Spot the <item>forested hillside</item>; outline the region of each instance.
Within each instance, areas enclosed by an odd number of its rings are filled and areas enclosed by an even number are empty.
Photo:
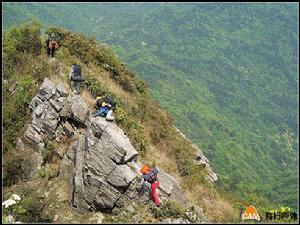
[[[202,3],[176,4],[81,4],[4,4],[4,27],[32,18],[37,18],[47,25],[57,24],[75,31],[86,33],[112,45],[121,58],[134,70],[149,83],[153,96],[169,110],[180,130],[202,149],[219,175],[219,186],[223,189],[232,191],[249,200],[262,204],[270,200],[288,206],[297,207],[297,162],[298,152],[298,70],[298,3],[261,3],[253,4],[237,3],[207,4]]]

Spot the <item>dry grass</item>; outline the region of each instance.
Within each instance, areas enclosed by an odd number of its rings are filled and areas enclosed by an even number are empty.
[[[104,87],[108,89],[118,96],[121,97],[125,104],[132,105],[133,105],[134,101],[134,96],[132,96],[129,92],[125,92],[120,85],[119,85],[111,78],[110,77],[110,72],[106,71],[102,69],[96,68],[98,67],[94,67],[91,69],[86,68],[90,73],[89,75],[94,78],[100,81],[100,82],[103,86]]]
[[[89,109],[93,111],[94,106],[96,101],[96,99],[91,98],[90,93],[88,91],[84,90],[83,90],[81,94],[81,95],[83,99],[87,105]]]
[[[151,145],[148,149],[145,155],[145,161],[151,165],[156,166],[163,169],[166,172],[175,177],[175,178],[179,183],[181,180],[181,176],[180,178],[176,162],[170,157],[169,157],[167,153],[156,148],[155,146]]]
[[[186,193],[189,199],[195,204],[203,208],[204,212],[210,222],[236,222],[239,218],[239,211],[235,210],[230,202],[221,198],[218,194],[213,192],[208,188],[200,184],[196,184],[196,185],[192,187],[191,186],[189,190],[186,190]]]

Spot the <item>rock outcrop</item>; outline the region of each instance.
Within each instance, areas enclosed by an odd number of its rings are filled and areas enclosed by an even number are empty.
[[[17,140],[17,147],[21,150],[25,150],[31,152],[35,159],[32,175],[42,166],[43,162],[42,152],[49,140],[59,142],[68,138],[72,143],[66,146],[64,142],[59,148],[55,150],[61,159],[60,170],[59,174],[61,178],[69,181],[69,199],[72,206],[81,212],[94,211],[109,212],[115,207],[121,207],[125,206],[127,202],[135,199],[139,200],[138,193],[143,179],[142,175],[139,171],[142,165],[137,159],[138,153],[131,144],[128,138],[124,133],[115,123],[107,121],[101,117],[91,117],[88,107],[80,95],[71,96],[65,87],[61,84],[56,85],[46,78],[37,93],[30,103],[30,109],[32,109],[32,122],[27,126],[23,136]],[[161,200],[172,199],[178,201],[186,206],[190,206],[187,199],[175,178],[158,168],[158,179],[160,182],[158,189],[158,194]],[[206,158],[202,158],[204,163],[208,162]]]
[[[18,148],[29,151],[37,155],[39,160],[35,160],[32,173],[42,165],[42,150],[45,148],[47,140],[52,140],[56,139],[58,141],[62,133],[67,133],[69,136],[73,134],[70,123],[75,124],[75,126],[84,125],[88,117],[88,108],[84,101],[80,95],[69,96],[67,89],[62,84],[56,85],[46,77],[37,93],[30,102],[29,107],[33,110],[32,115],[32,120],[30,124],[28,124],[24,135],[18,140],[17,145]]]
[[[116,124],[108,122],[103,118],[98,117],[96,118],[90,118],[85,134],[71,145],[61,164],[61,175],[70,179],[70,189],[72,206],[82,211],[93,210],[110,211],[116,206],[123,206],[123,201],[128,198],[131,199],[136,195],[135,191],[138,184],[138,174],[127,164],[137,159],[138,153],[130,143],[129,139],[125,136],[123,132]]]
[[[207,179],[212,183],[216,182],[218,179],[217,174],[213,172],[213,171],[209,163],[209,161],[204,155],[202,151],[194,144],[192,144],[192,146],[195,150],[196,151],[195,158],[196,163],[202,165],[205,169],[207,173]],[[186,139],[189,140],[179,129],[174,126],[174,127],[181,136]]]
[[[217,174],[213,172],[213,171],[209,163],[209,160],[206,158],[202,152],[197,146],[193,144],[192,146],[193,146],[196,151],[196,155],[195,160],[196,160],[198,164],[202,165],[206,170],[208,175],[208,179],[212,182],[216,182],[218,179]]]

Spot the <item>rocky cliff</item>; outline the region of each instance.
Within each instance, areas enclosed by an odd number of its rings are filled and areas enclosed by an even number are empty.
[[[99,117],[95,118],[91,116],[91,112],[81,95],[73,95],[61,84],[56,85],[46,77],[30,104],[30,109],[32,109],[32,120],[27,126],[23,136],[17,140],[17,146],[20,150],[28,152],[33,155],[34,161],[32,169],[32,177],[44,163],[42,154],[43,150],[47,147],[47,143],[52,140],[65,147],[55,149],[56,153],[60,156],[61,160],[59,174],[62,179],[68,180],[69,188],[69,201],[72,207],[81,212],[93,211],[110,212],[116,207],[123,207],[134,201],[146,201],[145,196],[138,197],[138,193],[142,180],[142,174],[138,172],[142,165],[138,153],[134,148],[125,134],[115,123],[107,121],[103,118]],[[160,184],[158,192],[162,202],[171,199],[181,203],[184,207],[191,207],[193,205],[188,202],[187,198],[175,178],[158,168],[159,172],[158,177]],[[200,221],[208,221],[203,213],[201,208],[194,206],[194,209]],[[70,144],[66,146],[66,137],[70,140]],[[187,218],[192,215],[187,210]]]

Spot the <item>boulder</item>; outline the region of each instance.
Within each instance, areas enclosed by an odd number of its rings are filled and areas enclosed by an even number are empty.
[[[176,182],[175,178],[170,175],[166,173],[161,169],[157,168],[158,170],[159,171],[157,176],[159,181],[160,181],[159,189],[163,191],[163,192],[169,196],[172,194],[173,186],[175,185],[172,185]]]
[[[42,142],[43,140],[42,136],[30,125],[27,128],[27,129],[24,135],[26,138],[30,140],[36,144],[38,144]]]
[[[134,186],[137,182],[137,178],[138,174],[127,165],[129,161],[133,160],[137,153],[127,138],[120,129],[116,129],[116,124],[112,124],[103,118],[95,119],[90,118],[92,121],[88,123],[85,133],[80,136],[78,140],[71,145],[64,157],[61,164],[61,172],[64,177],[69,177],[70,181],[71,202],[74,207],[83,211],[91,210],[110,211],[116,206],[124,205],[126,198],[130,199],[137,194],[131,194],[136,190]],[[119,138],[112,138],[116,136]]]
[[[211,182],[213,183],[217,181],[218,179],[217,174],[213,172],[213,171],[209,163],[209,160],[205,157],[203,153],[197,146],[193,144],[192,146],[196,151],[196,155],[195,159],[197,163],[205,168],[207,173],[207,179]]]
[[[83,99],[80,95],[76,95],[72,97],[71,102],[71,107],[70,118],[72,119],[81,125],[85,125],[86,120],[88,117],[88,111],[89,113],[88,107]]]
[[[43,102],[38,96],[34,96],[29,105],[29,108],[33,110],[39,105],[43,103]]]
[[[44,109],[45,105],[42,103],[40,104],[38,104],[36,108],[34,110],[34,115],[39,118],[40,116],[41,118],[41,116],[44,111]]]
[[[69,93],[68,92],[64,86],[64,85],[60,83],[60,84],[57,85],[56,88],[61,97],[67,97]]]
[[[106,154],[110,154],[111,156],[110,157],[118,163],[126,163],[130,161],[135,160],[137,157],[138,153],[131,144],[129,139],[124,133],[115,123],[111,123],[106,121],[105,118],[99,117],[95,117],[91,118],[91,125],[93,133],[96,136],[101,136],[101,139],[105,139],[107,145],[103,148],[110,149],[108,148],[113,148],[117,150],[115,154],[111,154],[110,152],[106,152]],[[104,130],[105,130],[104,134],[102,134]]]
[[[56,111],[56,112],[60,111],[62,107],[59,102],[56,101],[52,99],[49,100],[49,101],[51,105]]]
[[[54,139],[56,136],[56,129],[58,125],[59,117],[59,115],[51,106],[47,105],[45,111],[46,111],[46,115],[44,119],[41,122],[44,130],[50,140]]]
[[[53,82],[52,82],[47,78],[45,78],[39,90],[38,91],[37,96],[43,100],[47,100],[51,98],[51,97],[53,97],[51,96],[56,94],[56,88]]]
[[[66,121],[63,126],[63,132],[69,137],[73,137],[74,135],[74,129],[71,124],[67,121]]]
[[[161,169],[159,168],[157,168],[159,172],[158,173],[158,179],[160,182],[160,186],[159,184],[158,190],[161,191],[162,196],[164,196],[182,203],[182,204],[186,204],[188,201],[188,200],[183,191],[181,187],[178,183],[174,177],[168,174]]]
[[[137,174],[133,171],[126,165],[118,165],[120,166],[116,166],[114,170],[108,175],[107,179],[109,184],[115,187],[126,188],[127,188],[132,181],[137,177]]]

